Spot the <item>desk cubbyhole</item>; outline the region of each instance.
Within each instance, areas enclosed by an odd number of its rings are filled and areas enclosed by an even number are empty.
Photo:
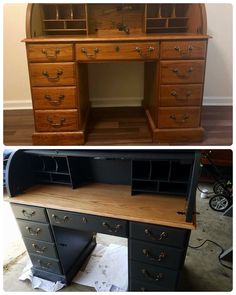
[[[42,6],[43,10],[43,14],[44,20],[54,20],[58,19],[58,9],[57,5],[53,4],[43,4]]]
[[[160,18],[161,10],[161,4],[154,4],[150,5],[147,5],[147,18],[158,18],[156,17]]]
[[[171,164],[171,173],[170,180],[173,181],[179,181],[188,182],[190,177],[191,173],[192,164],[187,162],[181,161],[172,161]]]
[[[51,183],[51,177],[50,173],[38,172],[36,172],[36,179],[38,183]]]
[[[173,16],[174,6],[173,4],[162,4],[161,7],[161,14],[160,16],[164,18],[167,18]]]
[[[142,192],[149,193],[147,192],[153,193],[157,193],[158,189],[158,183],[157,181],[147,180],[136,180],[132,182],[132,192]]]
[[[73,19],[86,19],[86,12],[85,5],[83,4],[74,4],[72,5],[73,13]]]
[[[189,4],[175,4],[175,17],[186,17],[189,9]]]
[[[169,19],[169,20],[168,24],[171,29],[173,27],[178,28],[183,28],[187,27],[188,19],[186,18],[172,18],[174,19]]]
[[[81,20],[76,21],[74,20],[70,20],[72,21],[67,21],[66,24],[66,28],[69,29],[75,29],[86,30],[86,22],[83,20],[79,21]]]
[[[150,179],[151,167],[151,162],[149,161],[133,161],[132,172],[132,178],[135,179]]]
[[[65,184],[71,184],[71,180],[69,175],[63,174],[52,173],[51,175],[51,179],[52,183]]]
[[[154,180],[168,180],[169,178],[170,166],[170,162],[168,161],[151,161],[151,179]]]
[[[169,194],[176,195],[186,195],[188,190],[188,183],[169,182],[168,182],[160,182],[159,185],[159,193]]]
[[[54,159],[56,163],[56,172],[63,173],[67,173],[68,175],[69,171],[67,159],[66,157],[54,157]]]

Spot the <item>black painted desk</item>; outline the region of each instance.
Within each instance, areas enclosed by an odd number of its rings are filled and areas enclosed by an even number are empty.
[[[172,291],[177,290],[184,262],[191,230],[195,227],[194,209],[198,170],[199,166],[199,156],[198,152],[134,151],[63,151],[27,150],[17,152],[11,156],[7,168],[7,185],[10,201],[27,249],[33,264],[33,273],[40,277],[69,284],[95,246],[96,242],[96,232],[128,238],[128,259],[129,291],[148,290],[152,291],[157,290]],[[161,193],[163,186],[166,191]],[[68,185],[74,186],[72,190]],[[23,166],[24,170],[20,172]]]

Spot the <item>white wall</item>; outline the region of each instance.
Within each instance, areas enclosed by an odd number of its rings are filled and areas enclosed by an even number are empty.
[[[204,96],[204,104],[218,104],[223,105],[232,103],[232,6],[229,4],[206,4],[207,15],[208,19],[208,32],[213,38],[209,40],[207,67],[206,70],[206,80]],[[27,4],[4,4],[4,43],[3,47],[4,51],[4,108],[20,108],[31,107],[31,102],[27,63],[24,43],[20,42],[25,36],[25,17]],[[108,100],[112,106],[120,103],[123,105],[139,105],[143,94],[143,63],[118,63],[112,64],[112,68],[109,64],[93,65],[89,65],[90,84],[91,88],[90,92],[91,100],[94,105],[106,105]],[[111,83],[111,79],[116,82]]]

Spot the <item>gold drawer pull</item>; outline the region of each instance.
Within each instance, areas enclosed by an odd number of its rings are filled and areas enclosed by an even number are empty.
[[[149,52],[150,53],[154,51],[156,49],[154,47],[150,46],[147,48],[148,53]]]
[[[28,218],[32,218],[36,213],[35,211],[29,212],[27,212],[27,211],[23,209],[22,212],[23,215]]]
[[[161,261],[166,257],[166,253],[163,251],[160,252],[159,256],[156,256],[151,253],[151,252],[146,249],[143,249],[142,251],[144,255],[152,260],[158,261],[159,262]]]
[[[54,214],[52,214],[52,218],[56,221],[54,222],[59,224],[64,223],[65,223],[69,221],[69,217],[67,216],[63,216],[65,217],[61,218]]]
[[[45,95],[45,99],[48,100],[49,103],[53,105],[57,105],[61,104],[65,97],[64,95],[60,95],[58,96],[58,100],[53,100],[51,96],[49,95]]]
[[[58,48],[54,49],[54,53],[50,54],[48,50],[44,48],[43,50],[42,48],[42,53],[46,55],[47,58],[52,59],[56,59],[58,54],[60,54],[60,49]]]
[[[140,56],[142,56],[142,49],[140,47],[136,47],[135,50],[138,54],[139,53]]]
[[[36,235],[36,236],[40,233],[41,229],[39,228],[38,227],[35,231],[30,227],[27,226],[25,227],[27,231],[28,229],[29,234],[32,235]]]
[[[51,267],[51,263],[49,262],[47,263],[43,261],[39,260],[38,259],[39,266],[42,268],[47,268],[47,269]]]
[[[65,118],[60,118],[60,122],[58,123],[53,122],[53,119],[52,118],[48,116],[47,119],[48,122],[52,127],[57,128],[62,127],[65,121]]]
[[[188,55],[192,52],[193,48],[192,44],[191,46],[190,44],[185,50],[180,48],[179,46],[175,46],[174,49],[178,52],[179,52],[181,56]]]
[[[168,234],[166,232],[162,232],[159,236],[155,236],[149,229],[145,229],[144,232],[144,233],[154,240],[162,240],[168,237]]]
[[[46,246],[40,248],[38,245],[33,243],[32,246],[35,250],[35,252],[40,253],[44,253],[47,248],[48,247],[44,247]]]
[[[81,52],[85,54],[88,58],[96,58],[97,52],[98,54],[100,50],[98,49],[100,48],[97,48],[93,49],[93,52],[95,53],[91,54],[88,53],[86,48],[81,48]]]
[[[150,280],[158,281],[162,279],[163,279],[164,275],[163,277],[163,273],[159,273],[153,274],[149,273],[146,269],[143,269],[141,270],[143,275],[144,275]]]
[[[190,116],[188,114],[184,114],[183,118],[179,120],[177,119],[175,114],[171,114],[170,117],[170,119],[174,120],[176,123],[184,123],[188,120]]]
[[[177,68],[172,69],[172,72],[175,73],[178,77],[182,78],[186,78],[190,76],[190,75],[193,71],[193,67],[189,67],[186,71],[185,73],[181,73],[181,71]]]
[[[49,81],[54,82],[59,80],[61,75],[63,74],[63,70],[61,69],[57,69],[56,71],[56,75],[54,76],[50,76],[47,70],[43,70],[42,75],[46,77],[48,80]]]
[[[110,232],[115,232],[116,233],[120,230],[121,226],[122,225],[118,224],[114,227],[110,226],[108,223],[104,222],[102,224],[103,228],[104,227]]]
[[[176,100],[182,100],[180,101],[185,100],[187,100],[189,97],[190,95],[191,97],[192,93],[191,91],[187,91],[185,95],[186,96],[179,96],[175,90],[172,90],[170,94],[176,98]]]

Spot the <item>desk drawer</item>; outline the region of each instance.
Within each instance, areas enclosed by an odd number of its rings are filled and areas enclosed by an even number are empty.
[[[73,45],[71,44],[28,44],[27,47],[28,60],[31,62],[56,62],[73,61],[73,55],[74,57],[73,50]]]
[[[95,60],[139,60],[158,59],[159,55],[159,42],[130,42],[128,43],[124,42],[122,43],[110,43],[76,44],[76,60],[82,61]]]
[[[202,91],[203,93],[202,85],[197,85],[164,85],[160,87],[160,106],[191,106],[199,106],[201,105],[202,97]]]
[[[164,245],[160,245],[136,240],[130,240],[130,247],[129,254],[131,255],[128,257],[132,260],[140,261],[154,265],[171,268],[176,270],[180,268],[182,265],[184,253],[184,250],[176,248],[170,247]]]
[[[44,110],[40,111],[35,111],[35,126],[37,131],[42,132],[70,131],[74,131],[78,130],[78,112],[75,110],[63,110],[51,111]]]
[[[135,222],[130,222],[130,238],[134,239],[138,239],[155,243],[157,243],[160,245],[169,245],[174,247],[178,247],[182,248],[185,247],[188,230],[178,229],[177,228],[161,226]]]
[[[158,127],[161,128],[192,128],[199,127],[200,121],[200,108],[196,107],[180,108],[170,107],[168,108],[160,108],[158,114]]]
[[[47,209],[49,218],[51,224],[78,230],[91,231],[118,236],[125,237],[127,236],[127,231],[128,225],[127,221],[111,218],[97,216],[85,214],[77,213],[72,213],[65,211]]]
[[[72,109],[77,107],[77,102],[76,87],[55,87],[57,88],[51,87],[33,87],[32,90],[32,95],[34,107],[34,109],[67,109]]]
[[[149,284],[145,282],[133,279],[131,279],[129,284],[130,286],[130,290],[128,291],[145,292],[151,291],[149,292],[156,291],[175,291],[175,288],[169,289],[171,288],[166,287],[166,288],[157,285],[151,284]]]
[[[51,258],[58,258],[57,251],[56,253],[56,248],[54,243],[50,243],[43,241],[33,240],[35,239],[24,238],[24,242],[27,249],[29,253],[34,254]]]
[[[38,255],[30,254],[30,258],[34,267],[47,271],[59,274],[63,274],[62,273],[59,260],[57,259],[51,259],[44,257]]]
[[[182,84],[191,83],[203,83],[204,77],[205,65],[205,61],[199,60],[195,61],[161,61],[160,64],[160,83],[165,84],[178,83]]]
[[[179,275],[178,271],[176,271],[165,268],[153,266],[145,263],[133,261],[129,261],[130,263],[130,274],[132,279],[135,279],[140,281],[141,282],[147,283],[154,286],[167,288],[170,289],[175,289],[178,281],[178,277]]]
[[[53,242],[52,234],[51,233],[50,226],[47,224],[33,222],[17,219],[17,222],[21,231],[23,237],[30,238],[38,240],[41,240],[49,242]]]
[[[46,215],[46,211],[44,208],[38,207],[29,206],[25,205],[11,204],[12,209],[16,218],[29,220],[34,221],[42,222],[47,223],[48,221],[48,219]]]
[[[204,59],[206,55],[206,45],[207,45],[206,41],[193,41],[189,40],[191,41],[165,41],[161,42],[160,51],[160,58],[163,59]]]
[[[35,63],[37,64],[31,63],[29,66],[30,75],[31,81],[31,85],[34,86],[67,86],[74,85],[76,84],[75,69],[75,64],[73,63]]]

